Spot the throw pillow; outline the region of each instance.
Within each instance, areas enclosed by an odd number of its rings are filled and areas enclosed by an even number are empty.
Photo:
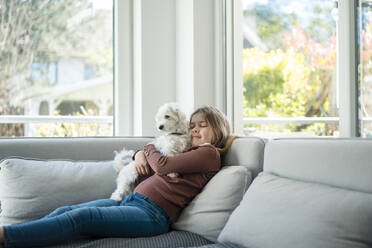
[[[247,247],[273,247],[278,248],[299,247],[306,248],[321,247],[334,248],[369,247],[372,242],[372,194],[314,183],[304,182],[277,176],[269,173],[264,172],[255,178],[239,206],[235,209],[218,238],[218,242],[229,242]]]
[[[115,180],[117,174],[113,166],[113,161],[102,161],[98,162],[80,161],[61,161],[14,158],[9,158],[3,160],[0,164],[0,225],[10,225],[29,221],[43,217],[58,207],[66,205],[71,205],[102,198],[109,198],[116,186]]]
[[[237,207],[250,183],[251,183],[251,174],[246,166],[225,166],[209,181],[200,194],[198,194],[182,212],[178,220],[173,225],[174,229],[196,233],[211,241],[215,242],[218,236],[228,219],[233,210]]]

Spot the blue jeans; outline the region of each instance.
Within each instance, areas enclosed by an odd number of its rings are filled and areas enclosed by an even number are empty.
[[[124,199],[120,203],[110,199],[103,199],[76,205],[58,208],[48,215],[40,219],[26,223],[9,226],[4,226],[5,242],[3,247],[31,247],[44,246],[63,242],[80,235],[100,238],[105,237],[142,237],[158,235],[167,232],[171,221],[167,213],[148,198],[140,194],[136,193],[129,195]]]

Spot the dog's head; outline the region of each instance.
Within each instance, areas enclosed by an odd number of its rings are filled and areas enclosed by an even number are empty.
[[[179,133],[186,134],[188,131],[188,123],[186,117],[186,116],[179,108],[178,104],[176,103],[167,103],[160,107],[155,117],[157,128],[160,131],[168,133]]]

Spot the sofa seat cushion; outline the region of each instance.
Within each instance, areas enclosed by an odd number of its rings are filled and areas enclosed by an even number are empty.
[[[196,234],[188,232],[182,231],[173,231],[160,235],[152,237],[140,238],[115,238],[93,239],[79,239],[67,242],[62,244],[51,246],[45,247],[48,248],[103,248],[115,248],[119,247],[142,248],[164,248],[187,247],[196,247],[211,244],[211,242]]]
[[[361,247],[366,248],[372,246],[372,194],[318,183],[313,183],[290,179],[269,173],[263,172],[252,183],[240,204],[232,214],[225,227],[218,238],[219,242],[230,242],[248,247],[267,248],[282,248],[295,247],[310,248],[317,247],[338,248]]]
[[[214,243],[216,244],[211,244],[200,246],[190,247],[186,247],[189,248],[246,248],[246,247],[231,243]]]
[[[45,160],[14,158],[10,158],[3,160],[0,164],[0,225],[9,225],[26,222],[43,217],[58,207],[66,205],[71,205],[103,198],[109,198],[116,186],[115,178],[117,174],[113,166],[113,161],[78,161],[56,160]]]

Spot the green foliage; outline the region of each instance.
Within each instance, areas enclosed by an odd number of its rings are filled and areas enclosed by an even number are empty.
[[[287,117],[306,116],[307,112],[313,106],[318,95],[322,88],[322,79],[332,80],[330,78],[325,78],[324,74],[329,76],[333,72],[330,70],[316,70],[308,65],[308,61],[305,54],[289,49],[287,51],[277,50],[273,50],[269,52],[265,52],[257,48],[250,48],[244,50],[243,56],[245,64],[244,71],[244,110],[245,116],[254,117]],[[259,124],[255,125],[249,125],[249,127],[267,131],[282,131],[292,132],[298,129],[298,125],[293,124],[279,126],[274,124],[262,125]],[[313,131],[320,135],[325,133],[327,129],[324,124],[315,124],[310,126],[305,126],[300,129],[303,131]],[[325,109],[329,108],[328,97],[320,103]]]
[[[244,75],[244,89],[245,87],[244,95],[247,100],[247,106],[252,108],[261,104],[263,104],[268,107],[272,107],[272,102],[270,98],[274,95],[282,91],[283,87],[284,80],[282,71],[283,69],[283,65],[284,64],[280,63],[273,67],[265,66],[255,73],[251,72]]]
[[[258,27],[258,35],[262,38],[266,39],[273,36],[271,35],[273,34],[279,33],[284,30],[284,25],[281,21],[280,17],[276,16],[272,16],[267,22],[262,22]]]
[[[304,55],[290,51],[284,52],[280,50],[274,50],[267,53],[257,48],[252,48],[244,50],[244,60],[246,64],[244,68],[244,93],[246,97],[245,112],[246,116],[304,116],[305,108],[309,95],[315,93],[311,85],[306,84],[310,74],[311,70],[304,65]]]
[[[314,40],[319,41],[327,41],[335,32],[335,22],[331,15],[334,5],[334,1],[317,1],[309,0],[298,3],[307,11],[312,14],[310,15],[306,14],[305,19],[299,11],[288,11],[288,7],[293,9],[293,5],[296,5],[296,1],[290,1],[286,4],[282,4],[286,1],[278,0],[268,0],[264,2],[257,1],[251,8],[244,11],[244,16],[249,24],[249,20],[254,20],[254,25],[256,25],[257,34],[263,43],[270,49],[284,49],[286,44],[282,38],[284,34],[291,32],[293,26],[301,24],[302,29]]]
[[[37,137],[77,137],[100,136],[112,136],[112,124],[100,123],[43,123],[39,124],[30,124],[32,129],[37,135]],[[85,116],[82,114],[77,112],[72,116]],[[59,111],[55,111],[55,116],[60,116]],[[92,114],[93,110],[88,110],[88,115]]]
[[[112,136],[112,125],[107,124],[91,123],[43,123],[41,124],[31,124],[34,131],[35,129],[38,137],[78,137],[99,136]]]
[[[252,10],[247,10],[244,12],[244,16],[249,18],[249,16],[254,16],[255,21],[257,24],[257,34],[264,42],[269,48],[281,48],[284,46],[284,42],[280,38],[280,37],[284,31],[288,30],[288,22],[291,21],[281,14],[276,11],[274,6],[270,5],[266,5],[256,4]]]

